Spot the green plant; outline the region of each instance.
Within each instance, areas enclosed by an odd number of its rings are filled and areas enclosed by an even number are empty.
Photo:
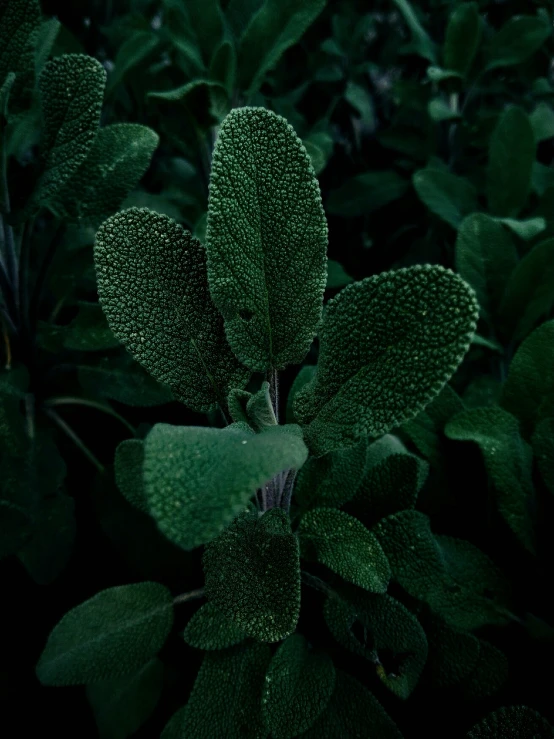
[[[52,632],[36,670],[45,684],[94,684],[126,675],[137,702],[151,661],[169,632],[173,606],[206,595],[209,601],[190,620],[183,636],[188,643],[207,651],[188,703],[169,721],[164,736],[339,736],[373,727],[382,736],[401,736],[375,698],[297,632],[302,586],[325,597],[322,614],[341,648],[367,658],[386,687],[402,700],[411,694],[429,657],[439,684],[461,686],[468,695],[489,695],[507,676],[503,652],[470,632],[482,625],[504,623],[509,616],[509,594],[502,574],[485,554],[465,540],[433,534],[426,516],[413,508],[429,467],[391,433],[440,399],[472,340],[479,308],[472,290],[462,279],[442,267],[425,265],[393,271],[349,285],[322,309],[327,231],[317,182],[306,150],[286,120],[269,111],[245,106],[231,111],[222,124],[214,152],[205,247],[166,216],[133,207],[106,220],[97,233],[95,254],[101,303],[113,331],[146,369],[195,410],[220,407],[224,429],[156,424],[143,440],[124,441],[116,455],[116,474],[123,495],[152,515],[165,536],[188,551],[204,544],[205,588],[171,598],[168,589],[150,582],[108,589],[67,614]],[[280,425],[279,374],[288,364],[302,361],[317,333],[320,357],[312,373],[303,372],[292,388],[287,423]],[[401,600],[387,593],[391,581],[402,587]],[[459,645],[460,655],[453,660],[448,644]],[[356,714],[346,709],[355,694]]]

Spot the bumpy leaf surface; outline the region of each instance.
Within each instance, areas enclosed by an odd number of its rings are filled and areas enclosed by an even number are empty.
[[[233,356],[225,337],[222,318],[210,298],[206,274],[206,256],[201,244],[179,225],[166,216],[144,209],[131,208],[108,219],[101,227],[96,236],[95,255],[100,301],[113,331],[137,360],[158,380],[168,385],[182,402],[197,411],[208,411],[219,402],[223,404],[230,388],[243,386],[250,375]]]
[[[213,602],[208,602],[197,611],[188,622],[183,635],[186,642],[191,646],[208,651],[226,649],[243,641],[247,638],[247,634],[232,621],[222,614]]]
[[[59,192],[50,207],[58,217],[70,222],[88,223],[96,225],[118,210],[130,191],[134,189],[148,168],[153,154],[159,143],[159,136],[151,129],[142,125],[131,123],[121,123],[110,125],[99,130],[93,145],[85,161]]]
[[[144,478],[145,492],[150,511],[164,534],[171,540],[185,549],[192,549],[208,542],[216,536],[245,508],[248,501],[258,489],[280,472],[292,468],[300,468],[307,456],[307,450],[301,436],[299,427],[290,425],[274,427],[260,434],[229,427],[225,430],[200,427],[179,427],[166,424],[156,424],[145,440]]]
[[[552,739],[554,735],[554,728],[536,711],[526,706],[509,706],[489,714],[467,734],[467,739]]]
[[[149,513],[149,509],[144,491],[143,474],[144,452],[144,442],[139,439],[127,439],[120,443],[116,449],[114,463],[115,481],[120,491],[130,504],[145,513]]]
[[[170,592],[162,585],[152,582],[146,582],[131,585],[112,587],[97,594],[87,601],[68,612],[52,631],[37,666],[37,676],[42,683],[48,685],[71,685],[92,683],[132,673],[154,657],[164,644],[173,624],[173,600]]]
[[[85,161],[94,143],[97,134],[101,111],[106,75],[104,68],[97,60],[83,54],[64,54],[48,62],[42,71],[39,82],[44,123],[43,151],[45,159],[44,170],[38,184],[36,198],[47,204],[63,187]]]
[[[298,528],[302,554],[308,558],[314,558],[348,581],[371,592],[380,593],[386,592],[391,574],[389,563],[375,535],[368,531],[362,523],[348,513],[330,508],[316,508],[303,515]]]
[[[326,283],[327,228],[317,181],[306,150],[291,126],[281,117],[266,109],[246,107],[232,110],[222,124],[214,150],[211,173],[206,242],[208,257],[208,275],[212,298],[224,317],[227,336],[232,349],[244,364],[254,370],[281,369],[291,363],[300,363],[309,349],[321,317],[323,296]]]
[[[327,304],[320,339],[320,354],[315,378],[296,394],[294,410],[301,423],[307,424],[306,439],[314,454],[319,455],[344,446],[351,446],[363,435],[379,436],[415,416],[437,395],[458,366],[469,346],[475,328],[478,308],[472,289],[460,278],[442,267],[426,265],[402,269],[368,278],[348,286]]]
[[[327,708],[316,722],[307,732],[302,735],[303,739],[357,739],[368,736],[383,739],[402,739],[402,734],[376,698],[360,683],[356,679],[341,671],[337,671],[336,684],[334,692]]]
[[[19,108],[21,103],[20,96],[32,87],[34,75],[34,52],[33,43],[36,38],[41,19],[41,10],[38,0],[3,0],[0,6],[0,87],[2,86],[8,74],[12,72],[16,74],[12,95]]]
[[[292,634],[280,646],[273,657],[266,675],[262,697],[263,717],[267,728],[276,739],[291,739],[311,727],[327,706],[335,688],[335,669],[331,658],[324,652],[311,649],[304,637],[299,634]]]
[[[469,409],[455,416],[446,426],[445,433],[449,438],[461,441],[472,441],[477,444],[482,452],[488,475],[495,489],[498,509],[512,530],[524,546],[533,552],[535,547],[531,512],[535,495],[532,480],[532,456],[529,447],[521,438],[517,419],[506,411],[499,407],[493,407]]]
[[[248,634],[256,639],[267,642],[279,641],[293,632],[298,620],[300,608],[300,564],[298,540],[292,533],[288,516],[282,509],[272,508],[260,518],[257,513],[244,514],[238,518],[216,539],[207,546],[204,555],[204,566],[207,595],[223,613]]]

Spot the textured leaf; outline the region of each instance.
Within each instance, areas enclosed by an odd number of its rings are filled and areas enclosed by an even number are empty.
[[[262,707],[264,722],[272,737],[279,739],[292,739],[311,727],[327,706],[335,689],[335,670],[332,660],[325,652],[311,649],[305,638],[299,634],[292,634],[279,647],[273,657],[266,674],[262,698]]]
[[[389,563],[375,535],[366,529],[362,523],[348,513],[330,508],[316,508],[303,515],[297,531],[300,541],[302,555],[307,558],[315,559],[346,580],[370,592],[379,593],[386,592],[391,575]]]
[[[207,229],[208,277],[213,300],[223,315],[227,337],[234,352],[248,367],[255,370],[280,369],[291,363],[300,363],[309,349],[321,317],[323,294],[326,283],[327,228],[318,185],[307,153],[291,126],[281,117],[266,109],[245,107],[232,110],[222,124],[214,150],[211,174]]]
[[[34,46],[41,20],[41,10],[38,0],[3,0],[0,6],[0,88],[9,73],[16,73],[15,82],[12,92],[12,98],[16,105],[16,113],[27,103],[25,94],[32,88],[34,80]]]
[[[408,181],[393,170],[386,170],[382,171],[370,171],[355,176],[347,181],[337,189],[330,192],[326,204],[327,212],[343,217],[350,218],[366,215],[378,210],[403,196],[409,187]]]
[[[157,659],[153,659],[142,666],[136,673],[87,686],[86,694],[93,711],[100,739],[128,739],[141,727],[154,711],[162,692],[164,672],[163,664]]]
[[[189,621],[183,635],[187,644],[194,647],[208,651],[226,649],[243,641],[247,638],[247,634],[232,621],[222,614],[213,602],[208,602],[201,607],[192,617]]]
[[[132,123],[118,123],[100,129],[93,145],[85,161],[57,194],[50,207],[58,217],[70,222],[79,222],[97,225],[118,210],[130,191],[134,189],[148,168],[153,154],[159,143],[159,136],[148,127]]]
[[[277,421],[271,399],[269,382],[265,381],[262,385],[262,388],[248,399],[246,406],[246,411],[253,429],[258,432],[261,432],[276,425]]]
[[[492,134],[489,149],[488,177],[487,187],[489,208],[496,216],[517,216],[525,205],[530,191],[532,171],[536,152],[536,143],[530,120],[522,108],[511,106],[503,111]]]
[[[53,629],[37,666],[37,676],[44,685],[71,685],[92,683],[124,676],[135,671],[155,656],[164,644],[173,624],[173,604],[170,592],[162,585],[152,582],[146,582],[131,585],[112,587],[97,594],[85,602],[69,611]]]
[[[465,218],[459,229],[455,248],[456,270],[475,290],[482,314],[486,317],[496,317],[508,279],[518,262],[518,255],[511,236],[502,226],[483,214],[474,214]]]
[[[455,6],[447,24],[443,53],[444,65],[448,70],[452,70],[466,77],[471,67],[480,43],[482,27],[477,2],[464,2]]]
[[[512,706],[499,709],[489,714],[467,734],[467,739],[551,739],[554,735],[554,728],[536,711],[526,706]]]
[[[300,565],[298,540],[292,533],[288,516],[282,509],[272,508],[259,518],[257,513],[245,514],[238,518],[216,539],[207,546],[204,555],[205,582],[207,595],[222,612],[249,635],[261,641],[270,642],[279,641],[293,632],[298,620],[300,608]]]
[[[380,739],[402,739],[402,735],[392,720],[375,697],[360,683],[356,679],[341,671],[337,671],[335,689],[328,706],[317,721],[307,732],[302,735],[303,739],[355,739],[366,736],[373,736]]]
[[[413,184],[419,197],[429,210],[454,228],[458,228],[465,217],[478,209],[476,189],[468,180],[454,175],[449,172],[436,169],[429,168],[417,171],[413,176]]]
[[[79,351],[102,351],[119,346],[119,341],[110,328],[100,306],[96,303],[89,303],[83,301],[79,302],[79,312],[72,322],[63,331],[63,346],[67,349]]]
[[[316,365],[303,365],[296,376],[291,387],[287,398],[286,417],[287,423],[293,423],[296,421],[293,410],[293,405],[295,396],[298,391],[312,379],[316,370]]]
[[[206,256],[201,244],[179,225],[167,217],[145,209],[132,208],[109,218],[101,227],[96,236],[95,255],[100,301],[113,331],[135,358],[158,380],[168,385],[179,399],[194,410],[206,411],[224,402],[230,388],[246,385],[249,374],[235,359],[226,341],[221,317],[210,298],[206,274]]]
[[[172,541],[185,549],[192,549],[213,539],[240,513],[257,490],[281,471],[301,467],[308,453],[298,427],[290,425],[275,427],[259,434],[229,428],[225,430],[200,427],[180,427],[157,423],[148,435],[145,443],[144,476],[145,493],[150,510],[162,532]]]
[[[529,551],[534,552],[535,548],[532,513],[535,496],[532,480],[532,456],[529,448],[520,436],[519,424],[516,418],[501,408],[493,407],[467,409],[450,420],[444,431],[449,438],[461,441],[472,441],[478,444],[482,453],[489,478],[496,492],[496,503],[501,514],[519,540]]]
[[[158,382],[125,352],[121,355],[116,357],[100,357],[95,365],[79,365],[78,370],[78,376],[81,387],[88,393],[96,397],[105,398],[130,406],[149,407],[170,403],[173,399],[172,390]]]
[[[130,504],[145,513],[149,513],[149,509],[144,491],[143,474],[144,452],[144,441],[137,439],[128,439],[121,442],[116,449],[114,461],[115,482],[120,491]]]
[[[542,324],[539,328],[535,329],[519,348],[511,362],[501,401],[502,406],[520,420],[523,437],[529,438],[538,422],[547,417],[554,417],[554,319]]]
[[[39,79],[39,88],[42,102],[44,170],[38,184],[35,199],[42,204],[47,204],[54,198],[85,161],[95,141],[99,124],[106,76],[105,70],[97,60],[83,54],[67,54],[55,58],[46,64]]]
[[[331,598],[326,601],[324,608],[325,621],[334,637],[343,647],[366,658],[375,665],[377,675],[390,690],[401,698],[406,699],[417,685],[427,658],[428,645],[424,631],[418,621],[404,606],[389,595],[377,595],[356,591],[346,600]]]
[[[537,424],[531,440],[532,444],[533,452],[537,461],[537,464],[543,480],[550,492],[554,494],[554,418],[546,418]]]
[[[521,260],[513,272],[506,286],[504,297],[501,308],[502,318],[510,328],[515,341],[522,339],[530,332],[539,320],[547,316],[554,305],[554,237],[536,244]]]
[[[350,500],[356,493],[364,476],[368,443],[365,437],[360,442],[354,446],[326,454],[318,458],[310,457],[299,473],[296,484],[294,494],[295,503],[302,509],[308,509],[315,505],[338,507]]]
[[[373,530],[389,560],[394,579],[412,596],[426,603],[451,626],[465,630],[470,630],[489,623],[504,623],[505,619],[501,610],[507,599],[507,586],[501,573],[486,555],[467,541],[432,534],[428,517],[418,511],[405,511],[382,520]]]
[[[250,644],[221,651],[206,653],[185,710],[181,716],[181,731],[173,736],[182,739],[206,739],[206,737],[223,737],[230,739],[259,739],[264,736],[261,708],[261,697],[265,674],[271,658],[269,646],[260,644]]]
[[[456,369],[468,348],[474,331],[478,308],[472,289],[456,275],[440,266],[420,265],[374,276],[348,286],[327,304],[323,325],[319,333],[320,349],[317,371],[312,381],[297,393],[294,406],[296,417],[304,424],[310,424],[305,431],[307,442],[316,456],[352,444],[363,435],[379,436],[412,418],[436,396]]]
[[[265,0],[254,14],[241,36],[238,48],[238,63],[240,87],[245,91],[247,96],[251,96],[258,91],[268,71],[274,67],[286,50],[298,41],[323,10],[327,0]]]
[[[552,30],[548,22],[544,18],[529,16],[511,17],[492,38],[486,49],[487,69],[517,65],[522,63],[538,50],[551,35]]]

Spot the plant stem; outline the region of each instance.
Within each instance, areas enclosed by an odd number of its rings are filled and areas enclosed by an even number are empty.
[[[11,345],[8,330],[7,324],[9,316],[2,311],[1,310],[0,315],[2,318],[2,333],[4,342],[6,357],[5,369],[7,370],[11,369],[12,362],[12,358]]]
[[[191,600],[197,599],[201,598],[205,596],[205,592],[204,588],[199,588],[199,589],[184,593],[175,597],[172,604],[176,605],[187,602]]]
[[[35,399],[33,393],[27,393],[25,397],[25,410],[27,425],[27,433],[30,440],[34,439],[35,435]]]
[[[122,416],[109,406],[92,400],[77,397],[63,396],[47,399],[43,404],[45,408],[49,408],[66,405],[78,405],[93,408],[97,410],[113,417],[120,421],[130,432],[135,438],[137,433],[135,427]]]
[[[84,443],[70,426],[53,410],[45,408],[45,412],[48,416],[75,444],[96,468],[101,473],[105,472],[105,468],[88,447]]]
[[[278,371],[273,369],[268,370],[266,375],[266,379],[269,383],[270,389],[270,396],[273,407],[276,420],[277,424],[279,423],[279,382]]]
[[[283,509],[288,513],[290,509],[291,500],[295,482],[297,471],[294,469],[290,469],[288,473],[284,482],[283,491],[281,498],[280,504]]]

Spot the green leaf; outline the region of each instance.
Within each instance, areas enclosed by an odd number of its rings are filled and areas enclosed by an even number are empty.
[[[116,357],[108,356],[99,358],[95,365],[79,365],[78,374],[80,385],[87,392],[96,397],[111,399],[129,406],[150,407],[170,403],[173,399],[172,391],[167,387],[158,382],[125,352]]]
[[[251,98],[260,88],[266,75],[277,63],[287,49],[297,43],[325,7],[327,0],[264,0],[241,35],[238,47],[238,63],[240,88],[245,91],[246,96]]]
[[[470,630],[486,624],[505,623],[505,618],[498,606],[503,607],[506,599],[506,583],[498,569],[486,555],[467,541],[432,534],[428,517],[416,510],[401,512],[384,519],[373,529],[390,563],[394,579],[412,596],[426,603],[451,626],[465,630]]]
[[[543,101],[544,102],[539,103],[533,112],[530,116],[530,121],[535,137],[536,142],[540,142],[548,140],[554,137],[554,111],[551,105]]]
[[[210,63],[209,74],[210,79],[223,85],[229,97],[232,97],[236,85],[237,65],[235,46],[228,40],[223,40],[215,51]]]
[[[375,110],[372,98],[367,88],[350,80],[346,84],[344,95],[345,100],[356,110],[359,115],[361,124],[367,129],[374,131],[376,127],[376,117]]]
[[[477,194],[473,185],[466,179],[438,169],[428,168],[419,170],[412,176],[413,184],[419,197],[429,210],[454,228],[458,228],[465,217],[478,209]]]
[[[159,44],[159,38],[149,30],[145,31],[136,31],[131,33],[118,50],[114,62],[114,67],[108,79],[106,97],[113,97],[116,89],[125,79],[130,72],[144,62],[158,50]],[[168,18],[167,27],[171,29],[171,25]]]
[[[144,582],[131,585],[112,587],[97,594],[85,602],[69,611],[54,628],[49,637],[36,669],[39,680],[45,685],[72,685],[93,683],[126,675],[132,673],[154,657],[164,644],[173,625],[173,599],[167,588],[155,582]]]
[[[425,59],[429,60],[432,64],[436,64],[437,60],[437,51],[434,43],[421,24],[408,0],[393,0],[394,4],[402,15],[406,24],[410,31],[412,39],[411,46],[408,51],[412,51]]]
[[[391,575],[389,563],[377,539],[360,521],[343,511],[320,507],[303,514],[297,533],[300,539],[301,553],[305,558],[313,559],[326,566],[347,581],[370,592],[379,593],[386,592]]]
[[[262,711],[265,725],[275,739],[292,739],[311,727],[326,708],[335,689],[335,670],[332,660],[325,652],[311,649],[305,638],[299,634],[292,634],[279,646],[272,659],[265,677],[262,699]]]
[[[341,217],[350,218],[367,215],[380,209],[402,197],[407,191],[409,187],[409,181],[392,170],[364,172],[349,179],[337,189],[331,191],[326,202],[326,208],[327,212]]]
[[[287,423],[293,423],[296,421],[293,410],[294,399],[298,391],[312,379],[316,370],[316,365],[304,365],[299,370],[293,382],[287,398],[286,417]]]
[[[212,116],[219,121],[225,116],[229,107],[229,99],[225,86],[217,81],[201,78],[197,78],[177,88],[165,91],[149,92],[147,98],[171,104],[178,104],[196,113],[200,104],[204,108],[208,108]]]
[[[86,686],[86,694],[93,711],[100,739],[128,739],[149,719],[156,707],[163,688],[164,666],[158,659],[152,659],[133,674]]]
[[[219,534],[245,507],[258,488],[263,486],[281,471],[300,468],[308,454],[298,426],[288,425],[270,428],[261,434],[228,428],[180,427],[157,423],[145,440],[144,479],[145,492],[150,511],[162,532],[172,541],[188,551],[208,542]]]
[[[69,54],[54,58],[45,65],[39,80],[43,119],[43,145],[44,169],[36,187],[34,198],[36,203],[45,205],[54,199],[63,187],[85,162],[96,139],[100,117],[106,77],[106,72],[97,60],[83,54]]]
[[[34,81],[34,45],[37,38],[41,20],[41,9],[38,0],[4,0],[0,6],[0,86],[2,86],[8,74],[13,72],[16,76],[12,94],[12,99],[16,106],[15,111],[20,112],[28,102],[28,93],[32,89]]]
[[[294,499],[300,509],[305,510],[315,505],[338,507],[352,499],[356,493],[364,476],[368,443],[365,437],[360,442],[354,446],[328,453],[318,458],[310,457],[300,471],[297,480],[294,492]]]
[[[474,288],[479,303],[482,315],[487,317],[496,316],[508,280],[518,261],[518,254],[512,239],[503,227],[483,214],[478,213],[469,216],[463,221],[459,229],[455,247],[456,271]]]
[[[328,706],[316,722],[307,732],[302,735],[302,739],[336,739],[340,737],[346,739],[371,735],[380,739],[402,739],[402,735],[392,720],[385,711],[377,699],[360,683],[356,679],[337,669],[336,676],[336,686]]]
[[[205,584],[208,597],[222,612],[250,636],[265,642],[280,641],[295,630],[300,610],[300,561],[298,540],[291,530],[289,518],[283,509],[273,508],[260,517],[257,512],[244,514],[238,518],[216,539],[207,546],[204,555]]]
[[[444,66],[449,70],[453,70],[459,73],[462,77],[466,77],[470,70],[479,46],[481,38],[482,26],[477,2],[464,2],[454,6],[454,10],[450,16],[446,30],[443,52]]]
[[[470,344],[476,321],[478,308],[472,289],[456,275],[440,266],[420,265],[377,275],[349,285],[327,304],[322,327],[319,334],[320,344],[318,367],[314,379],[297,393],[294,406],[296,416],[302,424],[310,424],[305,430],[306,440],[314,454],[319,455],[354,443],[363,435],[379,436],[412,418],[434,398],[457,368]],[[351,340],[355,333],[356,343]]]
[[[536,152],[536,142],[530,120],[522,107],[511,106],[504,109],[492,134],[489,147],[489,158],[487,176],[487,187],[489,207],[493,214],[506,217],[517,216],[525,205],[530,191],[532,173]]]
[[[249,374],[235,359],[225,338],[222,318],[210,298],[206,274],[206,256],[201,244],[179,225],[166,216],[144,209],[133,208],[110,217],[98,230],[94,252],[100,300],[111,328],[133,356],[158,380],[168,385],[179,399],[194,410],[205,411],[215,408],[218,402],[223,405],[230,387],[241,387],[246,384]]]
[[[235,38],[238,39],[248,26],[251,19],[255,12],[257,12],[264,0],[229,0],[225,13],[227,20]]]
[[[328,260],[327,289],[332,289],[341,288],[354,281],[354,279],[346,272],[341,264],[334,260]]]
[[[554,168],[545,165],[535,161],[533,166],[532,181],[532,187],[534,192],[541,197],[542,197],[549,188],[554,187]],[[546,220],[544,223],[546,229]]]
[[[462,75],[459,73],[449,69],[445,69],[431,65],[427,68],[426,72],[429,79],[434,82],[441,82],[446,80],[457,79],[461,79]]]
[[[100,305],[96,303],[88,303],[80,300],[78,314],[68,326],[63,329],[63,346],[67,349],[79,351],[102,351],[119,346],[119,341],[110,328]]]
[[[315,174],[319,175],[326,166],[333,153],[334,143],[332,136],[325,132],[316,130],[311,132],[307,137],[303,139],[303,143],[309,155]]]
[[[224,30],[224,20],[219,0],[187,0],[186,4],[173,0],[165,0],[164,4],[166,13],[169,9],[172,13],[169,17],[170,22],[168,26],[172,34],[186,31],[184,38],[188,38],[189,42],[195,43],[202,57],[205,66],[209,65],[215,51],[221,42]],[[181,15],[178,25],[176,26],[176,15]]]
[[[418,683],[427,658],[428,646],[425,634],[417,619],[399,602],[388,595],[378,595],[357,591],[344,600],[337,598],[329,598],[324,605],[324,616],[328,627],[336,640],[346,649],[366,658],[375,665],[377,675],[390,691],[403,699],[407,699]]]
[[[523,437],[529,439],[535,427],[542,419],[554,416],[554,319],[544,323],[532,332],[528,338],[522,343],[511,362],[501,401],[502,406],[520,420]]]
[[[321,317],[323,296],[326,283],[327,228],[318,185],[307,153],[291,126],[282,117],[262,108],[243,107],[231,111],[222,124],[213,154],[207,229],[208,276],[212,298],[224,317],[227,337],[234,352],[248,367],[255,370],[280,369],[291,363],[300,363],[309,349]],[[234,252],[228,249],[231,240]]]
[[[228,739],[258,739],[265,736],[262,717],[261,701],[264,679],[271,657],[270,649],[267,645],[259,644],[240,645],[224,651],[209,652],[205,655],[188,702],[185,709],[179,718],[180,732],[168,735],[167,739],[206,739],[206,737],[224,737]]]
[[[118,210],[130,191],[134,189],[148,168],[153,154],[159,143],[159,136],[148,127],[132,123],[118,123],[100,129],[87,159],[59,192],[49,206],[58,218],[71,222],[91,223],[97,225]]]
[[[42,22],[39,29],[35,53],[35,72],[37,77],[39,76],[46,63],[51,55],[62,26],[60,22],[57,18],[51,18]]]
[[[551,35],[552,31],[549,23],[544,18],[529,16],[518,16],[510,18],[492,38],[485,51],[487,61],[485,69],[489,70],[497,68],[518,65],[525,61],[537,51]]]
[[[211,601],[201,607],[190,619],[185,629],[183,636],[187,644],[196,648],[209,651],[225,649],[240,643],[247,638],[247,634],[231,620],[222,614],[218,608]]]
[[[252,428],[257,432],[261,432],[277,425],[277,421],[270,394],[270,387],[269,382],[264,381],[261,389],[250,397],[246,404],[246,412]]]
[[[550,238],[534,246],[521,260],[516,266],[507,282],[501,307],[501,318],[505,321],[515,342],[527,336],[538,322],[548,316],[554,305],[554,238]]]
[[[493,217],[493,220],[504,225],[515,233],[520,238],[526,241],[532,240],[533,238],[546,229],[547,223],[545,219],[541,217],[532,218],[521,220],[522,219],[503,218]]]
[[[467,739],[551,739],[554,735],[554,728],[536,711],[526,706],[516,706],[504,707],[487,715],[479,724],[475,725],[467,735]]]
[[[531,440],[532,444],[533,452],[537,461],[538,467],[544,482],[549,491],[554,494],[554,418],[544,418],[536,427]]]
[[[459,112],[451,107],[448,102],[440,98],[435,98],[430,101],[428,105],[428,113],[431,119],[437,122],[458,120],[462,117]]]
[[[116,449],[114,463],[115,482],[120,491],[129,503],[145,513],[150,513],[144,490],[143,474],[144,452],[144,441],[137,439],[128,439],[121,442]]]

